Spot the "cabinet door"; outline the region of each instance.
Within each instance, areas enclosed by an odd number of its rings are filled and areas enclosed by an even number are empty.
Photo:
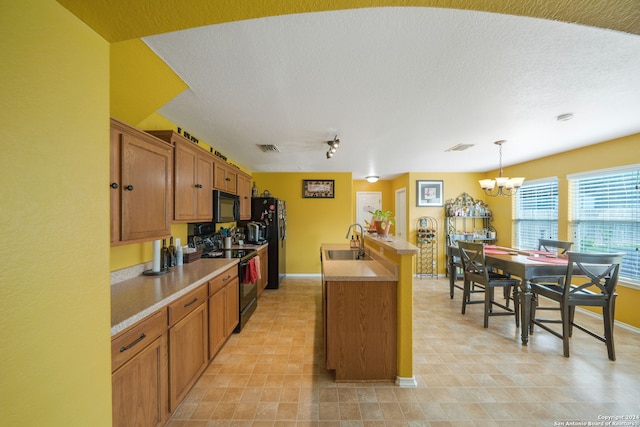
[[[212,199],[213,179],[213,161],[210,155],[206,153],[202,153],[198,155],[197,164],[197,173],[196,188],[197,192],[196,207],[196,216],[198,221],[211,221],[213,218],[213,203]]]
[[[226,336],[230,336],[239,322],[239,281],[236,276],[226,287],[226,302],[225,306],[226,310],[225,314],[226,318],[225,320]]]
[[[225,325],[225,319],[226,293],[226,288],[222,288],[209,297],[209,358],[212,359],[217,353],[224,343],[227,337]]]
[[[141,426],[162,426],[168,416],[167,401],[167,352],[166,335],[162,335],[152,342],[143,350],[118,369],[112,375],[112,425],[118,427]]]
[[[225,163],[219,160],[215,160],[214,183],[214,188],[233,194],[237,194],[237,177],[238,173],[232,167]]]
[[[195,215],[194,208],[196,204],[197,191],[196,184],[196,171],[198,159],[197,153],[189,147],[186,147],[179,143],[176,143],[174,153],[175,174],[174,183],[174,217],[176,221],[183,221],[195,219]]]
[[[169,347],[170,411],[174,411],[206,367],[209,361],[207,351],[207,304],[203,303],[169,329]]]
[[[226,175],[227,189],[226,191],[233,194],[237,194],[238,192],[237,182],[238,172],[230,166],[227,166]]]
[[[268,248],[264,248],[257,253],[260,258],[260,271],[261,277],[258,283],[258,287],[257,291],[259,297],[268,284]]]
[[[238,174],[237,180],[238,184],[238,194],[240,198],[240,220],[251,220],[251,177],[247,176],[243,174]]]
[[[121,186],[120,167],[121,149],[120,138],[121,132],[112,127],[110,131],[110,220],[110,226],[111,244],[121,241]]]
[[[159,142],[155,144],[134,135],[122,134],[121,163],[122,240],[150,239],[170,235],[171,208],[170,197],[172,193],[171,174],[172,170],[171,159],[171,147]]]

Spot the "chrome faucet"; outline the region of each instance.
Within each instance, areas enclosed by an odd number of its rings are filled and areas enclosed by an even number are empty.
[[[365,246],[364,237],[364,231],[363,226],[358,223],[355,223],[350,225],[346,235],[346,237],[348,240],[354,226],[360,228],[360,239],[359,256],[364,258],[365,252],[364,244]]]

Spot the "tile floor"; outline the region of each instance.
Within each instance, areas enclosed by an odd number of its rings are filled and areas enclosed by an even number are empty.
[[[562,357],[562,341],[538,328],[528,346],[522,346],[513,317],[491,317],[488,330],[482,328],[482,305],[473,305],[461,316],[461,291],[457,290],[454,299],[450,299],[446,279],[416,279],[414,285],[414,374],[418,384],[416,388],[400,388],[391,383],[335,383],[323,366],[320,278],[286,278],[279,290],[266,290],[259,301],[258,309],[242,332],[231,337],[168,422],[169,427],[261,426],[388,426],[526,426],[615,425],[640,426],[640,347],[640,334],[621,327],[615,330],[617,361],[609,362],[604,344],[577,330],[572,338],[570,359]],[[576,318],[593,325],[593,317],[577,312]],[[633,419],[619,418],[608,424],[605,417],[629,417]]]

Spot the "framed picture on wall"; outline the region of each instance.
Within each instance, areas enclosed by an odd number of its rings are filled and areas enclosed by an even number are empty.
[[[302,198],[334,198],[334,180],[303,180]]]
[[[434,181],[418,180],[417,183],[417,188],[416,199],[418,207],[443,207],[443,181],[441,180]]]

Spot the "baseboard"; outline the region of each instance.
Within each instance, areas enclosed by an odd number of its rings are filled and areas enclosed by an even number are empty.
[[[417,382],[415,378],[416,377],[396,377],[396,385],[402,388],[413,388],[417,387]]]

